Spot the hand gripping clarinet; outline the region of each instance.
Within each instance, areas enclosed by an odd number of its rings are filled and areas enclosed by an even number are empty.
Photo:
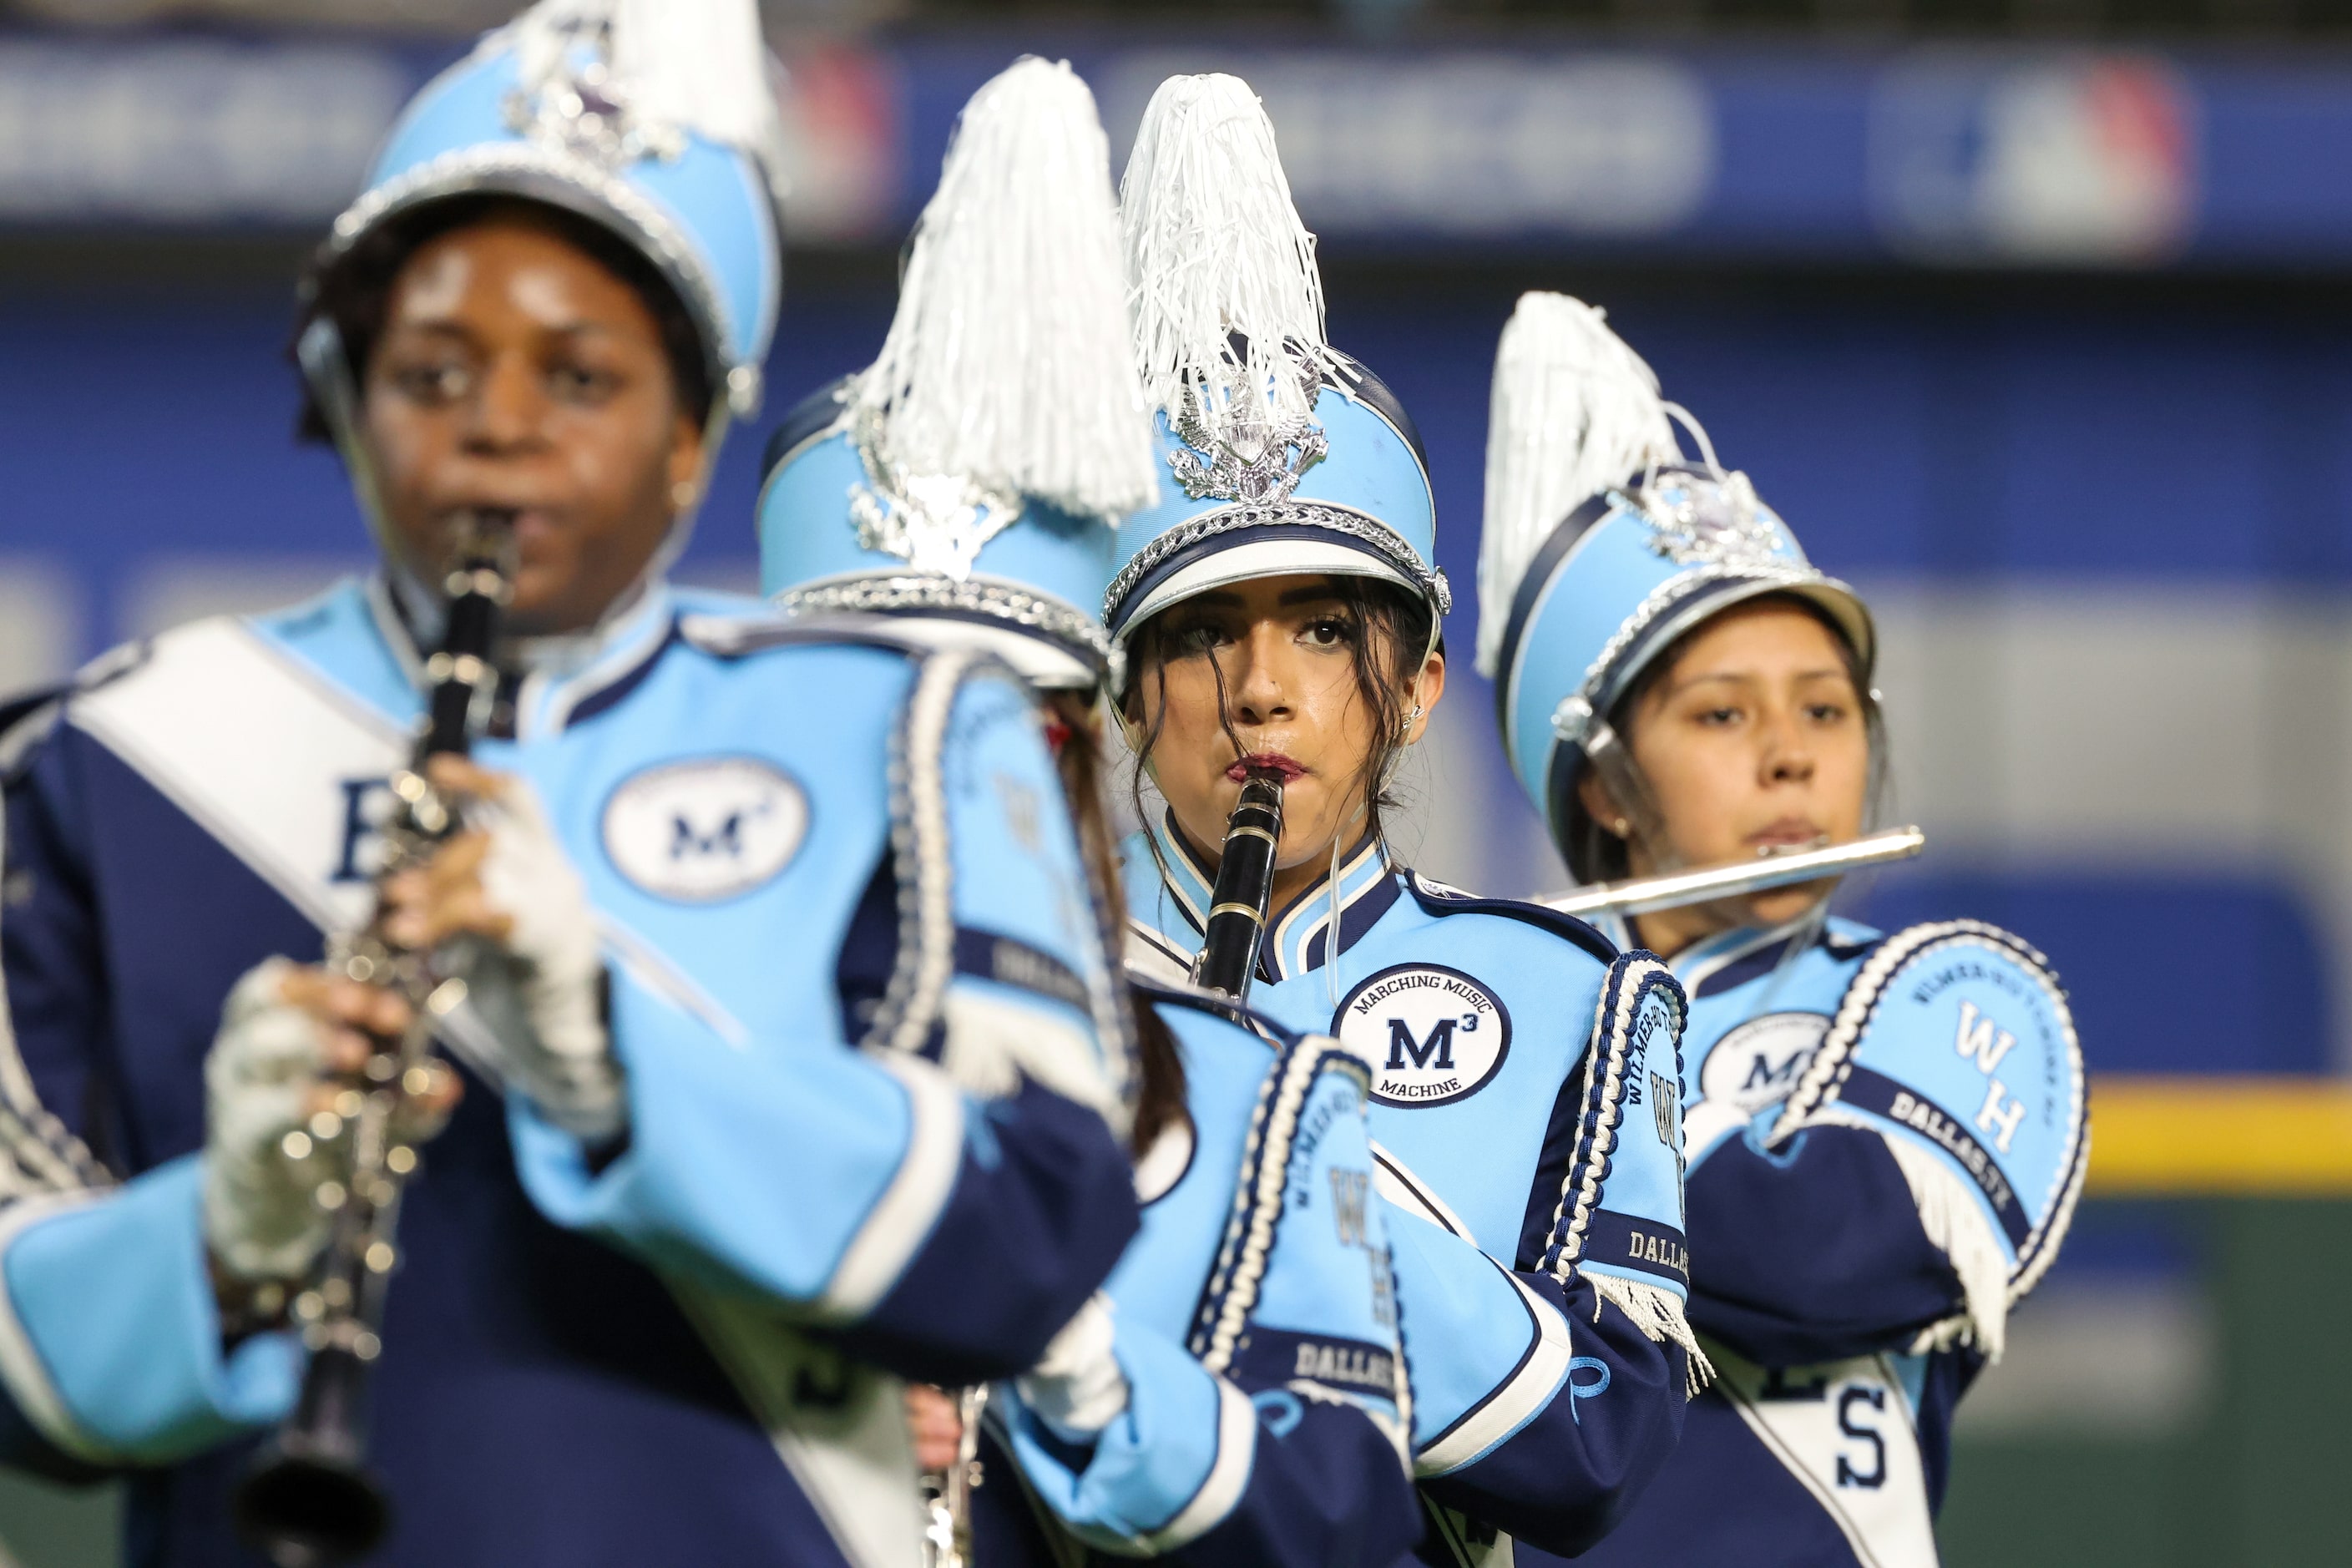
[[[919,1493],[926,1512],[921,1557],[922,1568],[972,1568],[971,1491],[982,1484],[982,1465],[978,1458],[981,1425],[985,1413],[988,1391],[986,1384],[946,1392],[955,1402],[960,1425],[956,1459],[944,1470],[926,1470],[919,1479]]]
[[[1230,997],[1237,1009],[1244,1001],[1256,968],[1269,908],[1282,825],[1284,782],[1281,773],[1269,770],[1249,770],[1229,822],[1205,924],[1203,943],[1193,967],[1195,984]]]
[[[462,981],[436,982],[425,952],[404,948],[384,936],[382,898],[367,927],[331,939],[326,961],[330,972],[394,990],[410,1004],[414,1021],[399,1037],[381,1040],[362,1070],[363,1085],[345,1090],[304,1136],[345,1141],[347,1181],[323,1183],[316,1200],[333,1215],[330,1240],[311,1279],[292,1307],[310,1356],[297,1408],[257,1456],[233,1500],[238,1531],[278,1568],[321,1568],[362,1556],[383,1539],[391,1520],[391,1500],[364,1460],[368,1382],[378,1354],[385,1290],[397,1258],[394,1237],[404,1182],[418,1168],[417,1153],[397,1125],[404,1100],[429,1087],[434,1021],[464,999]],[[425,779],[431,758],[468,754],[474,721],[496,689],[491,650],[511,584],[511,513],[476,511],[460,516],[447,578],[446,638],[425,667],[431,689],[427,716],[409,765],[392,775],[394,810],[383,832],[385,852],[375,884],[425,863],[460,826],[450,804]]]

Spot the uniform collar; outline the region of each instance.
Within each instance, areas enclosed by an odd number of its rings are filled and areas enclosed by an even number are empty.
[[[1262,979],[1271,984],[1310,972],[1328,961],[1334,900],[1331,895],[1332,879],[1328,870],[1270,917],[1260,962]],[[1344,953],[1360,941],[1402,896],[1397,876],[1387,860],[1383,843],[1369,834],[1340,858],[1338,879],[1339,952]],[[1214,873],[1175,828],[1171,817],[1164,816],[1152,834],[1160,850],[1162,881],[1192,929],[1194,946],[1204,928]]]
[[[1826,949],[1835,957],[1845,957],[1869,945],[1870,939],[1853,936],[1851,927],[1842,932],[1832,921],[1819,921],[1810,913],[1769,928],[1743,927],[1715,934],[1691,945],[1669,962],[1669,967],[1693,998],[1723,994],[1759,977],[1792,955],[1789,945],[1793,940]],[[1622,950],[1638,946],[1630,921],[1613,914],[1597,924]]]
[[[505,678],[516,682],[512,694],[513,738],[523,742],[558,735],[572,721],[592,716],[641,678],[672,637],[678,610],[669,584],[656,578],[635,592],[633,601],[584,633],[518,640],[500,648],[499,657]],[[366,598],[377,628],[412,688],[422,693],[427,684],[405,597],[381,568],[366,581]]]

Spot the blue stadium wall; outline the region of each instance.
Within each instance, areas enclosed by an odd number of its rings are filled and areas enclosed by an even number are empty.
[[[1490,695],[1469,668],[1487,378],[1494,340],[1521,284],[1577,289],[1596,297],[1827,567],[1874,590],[1889,624],[1888,699],[1900,765],[1895,815],[1926,822],[1930,856],[1866,891],[1862,911],[1887,921],[1968,912],[2016,927],[2049,949],[2075,993],[2090,1060],[2101,1070],[2324,1072],[2339,1061],[2342,900],[2331,790],[2352,720],[2352,641],[2341,630],[2352,556],[2352,336],[2340,307],[2306,285],[2270,300],[2259,287],[2032,287],[1666,274],[1368,268],[1333,266],[1332,333],[1397,387],[1426,438],[1439,500],[1442,564],[1463,591],[1448,634],[1460,657],[1404,843],[1434,871],[1514,893],[1560,879],[1492,740]],[[366,539],[331,453],[293,444],[294,383],[279,354],[289,310],[274,287],[173,287],[152,279],[131,287],[16,286],[0,310],[0,585],[16,678],[53,673],[105,645],[201,610],[289,595],[364,556]],[[887,318],[887,270],[798,289],[772,364],[769,416],[872,354]],[[749,580],[758,430],[733,438],[687,567],[720,583]],[[2242,964],[2187,959],[2259,954],[2260,984],[2247,985]]]

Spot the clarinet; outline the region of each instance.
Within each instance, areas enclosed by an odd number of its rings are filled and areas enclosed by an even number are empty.
[[[1237,1007],[1244,999],[1255,973],[1269,908],[1282,825],[1283,775],[1271,770],[1249,770],[1231,816],[1212,894],[1203,942],[1192,969],[1194,984],[1230,997]]]
[[[921,1556],[921,1568],[973,1568],[970,1493],[982,1483],[982,1467],[977,1457],[981,1427],[988,1395],[987,1384],[950,1391],[957,1405],[960,1426],[957,1458],[946,1470],[925,1471],[919,1480],[919,1495],[926,1511]]]
[[[395,1131],[395,1116],[405,1100],[429,1086],[434,1021],[464,1000],[462,981],[436,982],[426,952],[404,947],[384,936],[382,898],[365,928],[331,940],[325,964],[334,973],[391,988],[410,1003],[414,1021],[401,1036],[378,1041],[355,1086],[298,1136],[344,1143],[346,1181],[322,1182],[315,1200],[333,1216],[328,1245],[291,1311],[310,1354],[298,1405],[246,1470],[232,1503],[241,1537],[278,1568],[324,1568],[362,1556],[384,1538],[392,1521],[392,1499],[365,1459],[369,1384],[379,1355],[385,1291],[398,1258],[394,1235],[404,1185],[418,1168],[418,1152]],[[489,657],[512,581],[510,512],[474,511],[460,516],[446,587],[446,639],[425,665],[430,701],[412,758],[389,782],[394,797],[376,886],[428,860],[460,826],[454,808],[425,777],[431,758],[468,755],[476,715],[486,710],[498,680]]]

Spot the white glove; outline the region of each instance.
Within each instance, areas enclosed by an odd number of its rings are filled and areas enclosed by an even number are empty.
[[[1067,1442],[1085,1443],[1094,1439],[1127,1409],[1130,1387],[1114,1355],[1115,1331],[1112,1305],[1108,1297],[1097,1291],[1048,1344],[1037,1366],[1015,1379],[1016,1393],[1046,1425]]]
[[[508,778],[499,795],[478,802],[468,812],[469,825],[486,833],[489,842],[479,878],[490,910],[512,921],[503,944],[478,938],[458,938],[437,955],[441,970],[467,982],[470,1003],[499,1042],[499,1063],[509,1090],[523,1093],[549,1121],[589,1142],[605,1142],[620,1131],[627,1116],[622,1082],[603,1017],[603,957],[584,885],[557,840],[535,792],[523,778]]]
[[[282,984],[295,966],[284,958],[271,958],[246,973],[230,994],[205,1068],[208,1113],[202,1221],[211,1253],[233,1276],[255,1281],[294,1279],[305,1274],[327,1238],[331,1217],[313,1200],[320,1184],[335,1174],[334,1157],[302,1136],[289,1152],[288,1135],[301,1131],[309,1113],[307,1102],[320,1083],[326,1031],[316,1016],[283,998]]]

